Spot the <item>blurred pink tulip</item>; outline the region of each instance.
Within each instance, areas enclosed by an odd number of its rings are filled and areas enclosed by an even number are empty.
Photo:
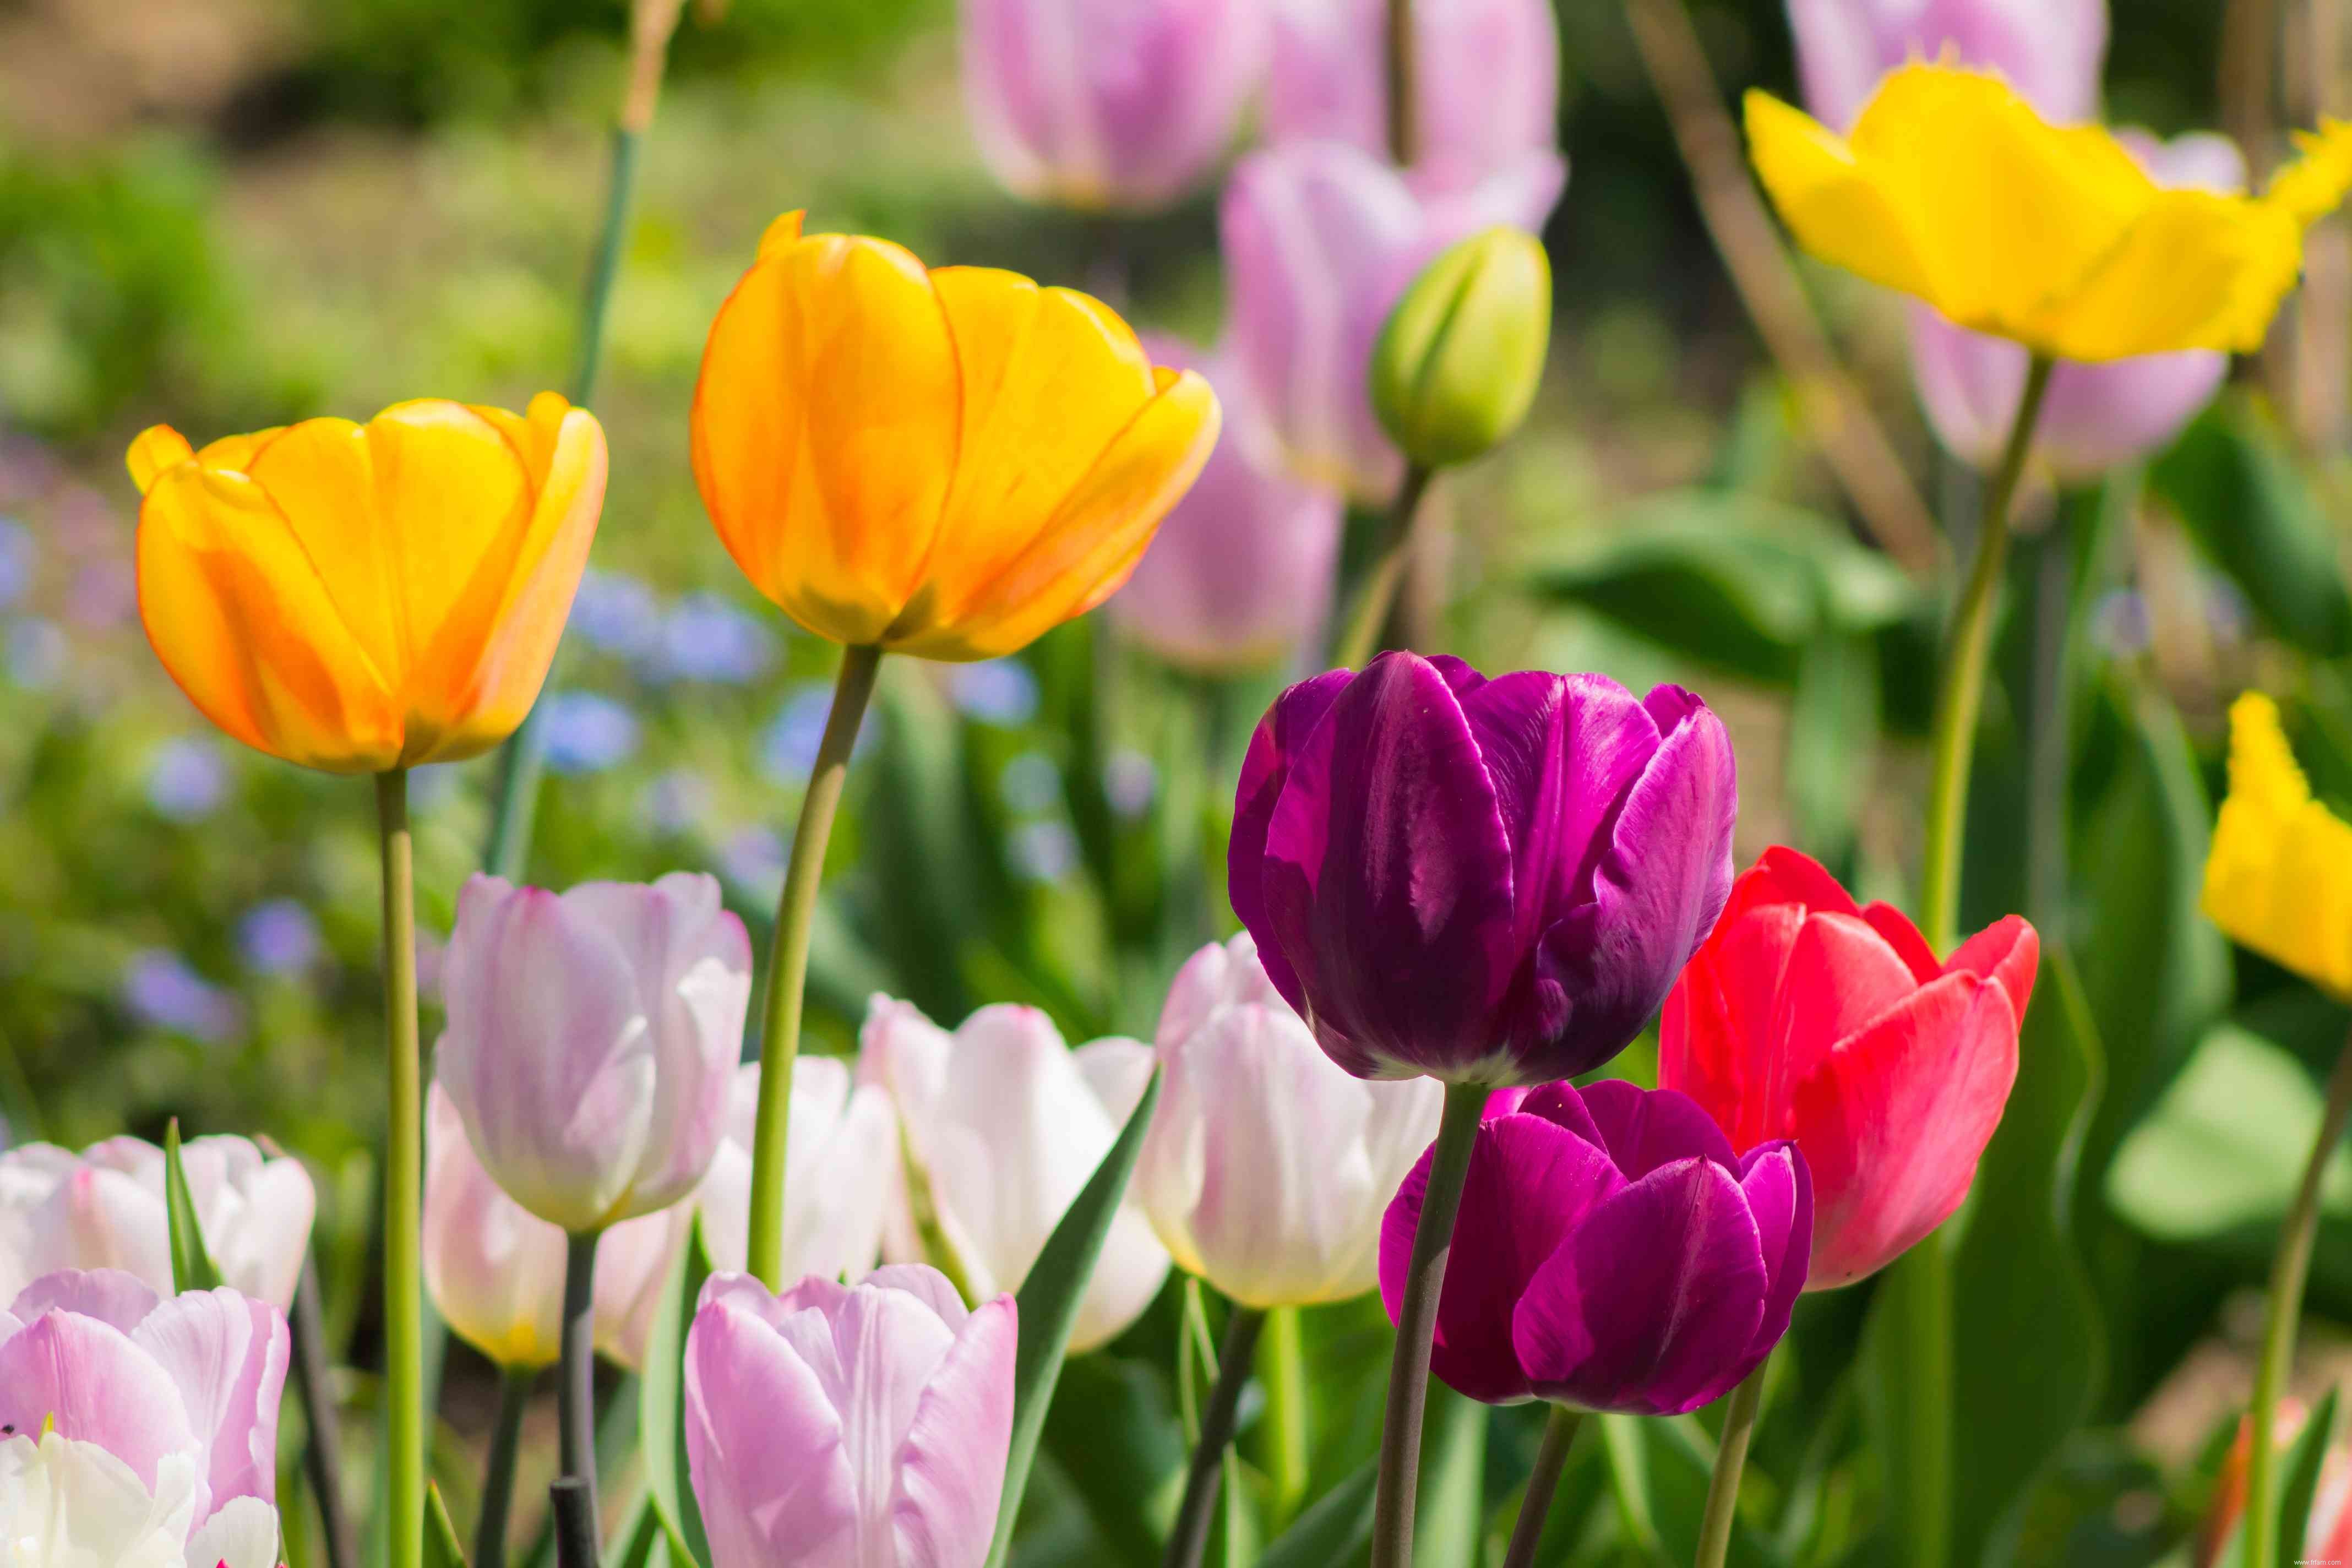
[[[2094,364],[2062,362],[2054,370],[2037,427],[2036,454],[2063,483],[2084,482],[2126,460],[2162,448],[2210,402],[2227,374],[2228,356],[2217,352],[2186,351]],[[1909,306],[1914,374],[1923,405],[1940,441],[1955,455],[1982,469],[1998,465],[2029,373],[2029,353],[2016,342],[1967,331],[1920,303]],[[2128,130],[2118,137],[2161,185],[2230,193],[2245,188],[2245,165],[2235,142],[2221,135],[2199,132],[2165,142]]]
[[[42,1275],[68,1268],[114,1268],[134,1274],[158,1294],[172,1289],[162,1149],[136,1138],[118,1137],[91,1145],[79,1155],[54,1145],[34,1142],[0,1153],[0,1300],[10,1300]],[[207,1249],[229,1287],[287,1309],[297,1287],[315,1212],[315,1189],[299,1160],[265,1156],[249,1139],[210,1135],[183,1144],[183,1166]]]
[[[1913,58],[1938,60],[1948,53],[1958,63],[1999,72],[2047,118],[2063,123],[2096,119],[2108,26],[2106,0],[1787,0],[1804,97],[1812,113],[1833,130],[1848,131],[1884,75]]]
[[[1234,1300],[1252,1307],[1302,1306],[1350,1299],[1376,1287],[1382,1218],[1400,1184],[1437,1132],[1444,1091],[1433,1078],[1376,1082],[1352,1077],[1327,1057],[1306,1025],[1267,979],[1249,934],[1200,950],[1179,972],[1163,1008],[1155,1042],[1164,1086],[1134,1179],[1144,1207],[1177,1264]]]
[[[1197,184],[1235,140],[1241,111],[1261,78],[1268,33],[1263,0],[961,0],[962,72],[966,101],[982,154],[999,179],[1019,195],[1085,209],[1150,210],[1170,205]]]
[[[877,995],[861,1035],[860,1078],[887,1089],[903,1122],[908,1151],[925,1170],[941,1228],[978,1297],[1018,1289],[1054,1228],[1101,1161],[1142,1095],[1154,1066],[1150,1048],[1131,1039],[1103,1039],[1070,1051],[1049,1019],[1034,1008],[1001,1004],[979,1009],[950,1036],[908,1003]],[[1165,1279],[1170,1261],[1131,1191],[1117,1214],[1082,1302],[1071,1343],[1074,1352],[1098,1347],[1126,1329],[1149,1305]],[[895,1180],[884,1253],[897,1262],[919,1262],[924,1256],[902,1179]]]
[[[522,1207],[572,1233],[586,1234],[676,1204],[701,1182],[721,1139],[750,992],[751,950],[741,921],[719,907],[719,884],[711,877],[677,872],[650,885],[590,882],[560,895],[478,874],[462,892],[445,980],[448,1023],[436,1052],[436,1072],[484,1168]]]
[[[235,1520],[274,1509],[278,1411],[290,1349],[286,1319],[277,1308],[225,1288],[162,1299],[138,1278],[121,1270],[67,1270],[42,1276],[0,1311],[0,1430],[29,1436],[52,1425],[58,1436],[102,1448],[123,1465],[148,1499],[162,1499],[184,1489],[190,1503],[182,1533],[236,1506]]]
[[[1425,190],[1459,189],[1516,166],[1528,153],[1552,149],[1557,142],[1559,42],[1551,0],[1421,0],[1414,5],[1416,184]],[[1386,0],[1277,0],[1265,116],[1268,141],[1340,140],[1384,158],[1389,154],[1386,77]]]
[[[1166,519],[1128,584],[1108,604],[1113,617],[1131,637],[1173,667],[1215,675],[1269,663],[1319,632],[1328,611],[1342,516],[1340,498],[1295,479],[1283,466],[1277,442],[1250,402],[1243,379],[1223,353],[1203,353],[1175,340],[1147,336],[1145,346],[1154,363],[1201,370],[1215,390],[1224,416],[1220,438],[1198,480]]]
[[[968,1310],[945,1276],[925,1267],[887,1267],[854,1288],[814,1278],[774,1297],[746,1275],[718,1274],[706,1285],[685,1356],[686,1436],[691,1480],[710,1542],[712,1568],[772,1568],[786,1563],[856,1565],[860,1568],[980,1568],[991,1548],[1007,1460],[1013,1412],[1017,1310],[1009,1295]]]
[[[1276,434],[1294,472],[1370,506],[1386,503],[1402,472],[1402,460],[1379,424],[1369,395],[1371,347],[1392,307],[1418,271],[1453,241],[1497,223],[1538,230],[1559,195],[1567,174],[1562,160],[1548,149],[1529,153],[1475,184],[1444,195],[1420,195],[1401,174],[1360,148],[1336,142],[1302,142],[1255,153],[1239,163],[1223,196],[1220,218],[1232,311],[1228,346],[1258,412]]]

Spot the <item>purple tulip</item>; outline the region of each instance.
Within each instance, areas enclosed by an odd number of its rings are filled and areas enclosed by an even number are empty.
[[[1262,76],[1268,31],[1263,0],[961,0],[962,72],[966,102],[982,155],[1002,182],[1021,196],[1087,209],[1150,210],[1167,205],[1188,193],[1234,142],[1242,110]]]
[[[880,1268],[855,1288],[814,1277],[775,1297],[746,1275],[717,1274],[706,1285],[686,1349],[686,1436],[691,1479],[710,1542],[712,1568],[770,1568],[784,1563],[858,1564],[860,1568],[980,1568],[992,1545],[1011,1437],[1018,1311],[1008,1294],[968,1311],[947,1277],[926,1267]]]
[[[1426,0],[1413,8],[1415,181],[1429,189],[1458,189],[1510,167],[1529,152],[1551,149],[1557,139],[1559,41],[1551,0]],[[1386,0],[1316,0],[1276,6],[1265,118],[1269,141],[1343,141],[1383,157],[1387,156]]]
[[[2054,370],[2036,430],[2036,450],[2063,483],[2086,480],[2136,457],[2162,448],[2213,397],[2227,374],[2227,354],[2194,349],[2099,363],[2061,363]],[[1958,457],[1983,469],[1998,465],[2029,373],[2029,353],[2021,344],[1961,329],[1923,304],[1913,304],[1909,310],[1914,374],[1923,405],[1941,443]],[[2219,134],[2197,133],[2164,142],[2144,133],[2126,130],[2118,138],[2162,185],[2235,194],[2246,188],[2245,163],[2234,142]]]
[[[1154,363],[1201,370],[1216,391],[1225,421],[1217,444],[1195,485],[1169,515],[1127,585],[1108,603],[1113,616],[1129,634],[1173,667],[1213,675],[1271,662],[1320,630],[1328,609],[1343,510],[1339,496],[1299,481],[1283,468],[1276,442],[1249,402],[1245,386],[1225,354],[1202,354],[1174,340],[1146,338]]]
[[[1948,52],[1960,63],[1998,71],[2047,118],[2063,123],[2095,119],[2108,28],[2106,0],[1788,0],[1805,101],[1815,116],[1836,131],[1849,130],[1883,76],[1912,58],[1939,59]]]
[[[1715,1401],[1745,1378],[1782,1338],[1806,1275],[1813,1220],[1811,1175],[1794,1142],[1773,1140],[1739,1157],[1707,1114],[1685,1096],[1604,1080],[1580,1091],[1566,1081],[1495,1096],[1474,1145],[1439,1307],[1431,1370],[1459,1393],[1493,1405],[1538,1398],[1588,1410],[1660,1415],[1685,1413]],[[1425,1153],[1387,1211],[1381,1250],[1381,1287],[1391,1317],[1396,1313],[1432,1161]]]
[[[1693,693],[1664,685],[1639,700],[1604,676],[1520,672],[1488,680],[1459,659],[1387,653],[1359,675],[1336,669],[1288,689],[1256,729],[1243,766],[1229,856],[1229,894],[1276,987],[1309,1022],[1326,1053],[1360,1078],[1434,1077],[1457,1083],[1534,1084],[1590,1071],[1620,1051],[1652,1015],[1725,904],[1730,886],[1737,772],[1725,727]]]
[[[1372,346],[1391,309],[1419,269],[1454,241],[1498,224],[1537,230],[1557,200],[1567,174],[1559,156],[1548,149],[1530,152],[1474,184],[1446,195],[1424,194],[1373,154],[1340,142],[1293,142],[1252,154],[1238,165],[1223,198],[1219,219],[1232,306],[1230,347],[1256,409],[1279,440],[1290,468],[1310,481],[1374,506],[1388,501],[1402,471],[1402,459],[1381,426],[1370,400],[1369,380]]]

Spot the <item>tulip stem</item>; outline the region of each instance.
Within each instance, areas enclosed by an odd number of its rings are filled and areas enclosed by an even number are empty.
[[[1695,1568],[1723,1568],[1736,1520],[1738,1494],[1751,1435],[1759,1416],[1769,1364],[1769,1354],[1731,1394],[1727,1404],[1702,1521]]]
[[[1286,1306],[1268,1310],[1260,1362],[1265,1394],[1264,1455],[1274,1494],[1274,1529],[1286,1529],[1305,1500],[1309,1477],[1306,1369],[1299,1308]]]
[[[1394,495],[1369,569],[1365,573],[1333,652],[1333,668],[1361,668],[1376,652],[1401,584],[1420,505],[1433,477],[1433,469],[1417,462],[1410,464]]]
[[[1412,0],[1386,0],[1384,46],[1387,139],[1391,161],[1400,167],[1409,167],[1418,156],[1418,133]]]
[[[1582,1413],[1561,1405],[1553,1405],[1549,1414],[1502,1568],[1532,1568],[1557,1487],[1583,1417]]]
[[[320,1512],[324,1537],[324,1556],[330,1568],[357,1568],[360,1559],[342,1493],[339,1418],[321,1306],[320,1279],[313,1252],[306,1245],[299,1280],[289,1316],[291,1369],[305,1419],[304,1462],[310,1487]]]
[[[801,1030],[810,942],[827,844],[842,796],[852,750],[873,691],[883,651],[877,646],[846,647],[832,704],[801,807],[774,926],[762,1021],[759,1100],[754,1136],[747,1253],[748,1269],[772,1292],[783,1289],[782,1275],[788,1118],[793,1069]]]
[[[535,1369],[509,1365],[501,1369],[499,1406],[489,1447],[469,1568],[504,1568],[509,1516],[524,1419],[535,1377]]]
[[[1266,1312],[1237,1304],[1232,1310],[1219,1355],[1217,1377],[1202,1416],[1199,1439],[1192,1456],[1183,1496],[1164,1556],[1165,1568],[1197,1568],[1202,1560],[1219,1494],[1224,1452],[1232,1440],[1242,1394],[1251,1375],[1259,1337],[1266,1320]]]
[[[396,767],[376,775],[380,830],[388,1119],[388,1143],[383,1168],[384,1237],[385,1440],[388,1458],[387,1560],[391,1568],[423,1568],[425,1463],[421,1259],[422,1100],[416,998],[413,845],[407,808],[406,770]]]
[[[2274,1410],[2293,1362],[2300,1311],[2316,1227],[2323,1179],[2331,1156],[2352,1119],[2352,1040],[2347,1040],[2330,1075],[2322,1123],[2305,1168],[2295,1199],[2284,1222],[2269,1284],[2263,1337],[2251,1404],[2242,1561],[2250,1568],[2267,1568],[2275,1554],[2276,1508],[2272,1499],[2273,1425]]]
[[[594,1261],[600,1232],[568,1235],[561,1342],[561,1380],[559,1387],[560,1462],[562,1477],[581,1481],[591,1518],[595,1518],[597,1486],[593,1390],[594,1373]]]
[[[1409,1568],[1412,1560],[1423,1420],[1434,1329],[1460,1200],[1488,1092],[1483,1085],[1449,1084],[1397,1315],[1396,1341],[1389,1382],[1379,1465],[1370,1568]]]

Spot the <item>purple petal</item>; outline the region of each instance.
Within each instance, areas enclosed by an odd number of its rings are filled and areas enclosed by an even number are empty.
[[[170,1454],[198,1455],[200,1444],[171,1374],[119,1329],[68,1311],[49,1311],[0,1345],[0,1425],[21,1434],[37,1434],[51,1416],[60,1436],[100,1446],[130,1467],[151,1491],[156,1487],[160,1461]]]
[[[1741,1186],[1759,1227],[1759,1247],[1769,1279],[1762,1316],[1749,1351],[1759,1362],[1786,1333],[1796,1299],[1802,1290],[1808,1272],[1813,1225],[1813,1206],[1811,1174],[1801,1150],[1792,1141],[1774,1141],[1749,1151],[1741,1161]]]
[[[128,1335],[161,1304],[158,1293],[136,1275],[116,1268],[63,1269],[37,1279],[17,1296],[10,1310],[18,1321],[28,1324],[46,1312],[55,1310],[72,1312],[103,1322]]]
[[[287,1321],[275,1307],[226,1289],[186,1292],[161,1304],[133,1333],[133,1342],[165,1370],[178,1388],[187,1417],[207,1456],[212,1508],[217,1509],[236,1497],[252,1497],[274,1505],[278,1409],[289,1363],[289,1337]]]
[[[730,1290],[701,1307],[689,1334],[685,1364],[686,1434],[690,1477],[711,1547],[712,1568],[766,1568],[783,1561],[819,1561],[854,1541],[859,1504],[840,1418],[811,1369],[775,1330],[742,1307],[740,1295]]]
[[[1278,697],[1254,733],[1241,770],[1228,852],[1228,892],[1233,910],[1256,943],[1261,963],[1277,991],[1304,1016],[1306,999],[1297,976],[1274,937],[1263,894],[1265,852],[1269,826],[1296,756],[1339,695],[1355,679],[1351,670],[1335,669],[1291,686]]]
[[[1582,1092],[1582,1102],[1614,1163],[1628,1181],[1638,1181],[1666,1163],[1694,1156],[1706,1157],[1727,1171],[1738,1173],[1742,1168],[1726,1134],[1695,1100],[1673,1090],[1646,1091],[1621,1080],[1605,1080],[1590,1085]]]
[[[1003,1295],[971,1312],[949,1353],[932,1372],[896,1458],[896,1491],[890,1505],[890,1525],[899,1568],[980,1568],[992,1542],[1009,1450],[1017,1339],[1017,1309],[1012,1296]]]

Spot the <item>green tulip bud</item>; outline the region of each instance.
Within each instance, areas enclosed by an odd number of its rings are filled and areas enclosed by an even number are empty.
[[[1444,251],[1413,279],[1387,320],[1371,359],[1370,392],[1376,411],[1390,436],[1411,459],[1430,468],[1463,463],[1486,454],[1517,428],[1534,398],[1547,354],[1551,310],[1549,265],[1540,241],[1524,231],[1498,226],[1470,237]]]

